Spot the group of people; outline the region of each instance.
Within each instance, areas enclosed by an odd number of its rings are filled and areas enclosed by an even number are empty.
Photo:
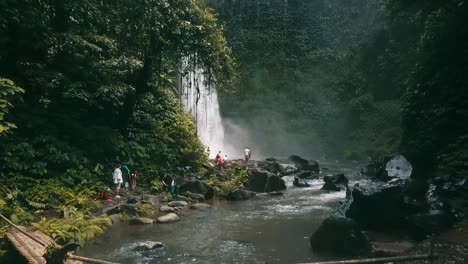
[[[125,182],[125,188],[129,188],[130,186],[133,191],[136,187],[137,170],[132,173],[130,169],[126,165],[122,166],[121,164],[118,164],[114,170],[113,175],[113,180],[115,188],[115,198],[120,198],[120,190],[124,182],[124,178],[129,180]]]
[[[124,179],[129,179],[125,183],[125,189],[130,187],[133,191],[136,187],[137,171],[131,172],[131,170],[125,165],[118,164],[114,170],[113,175],[113,181],[115,188],[115,198],[120,198],[120,192],[121,188],[124,183]],[[174,180],[171,176],[166,175],[162,180],[163,184],[163,189],[167,190],[174,196],[176,193],[177,187]],[[215,157],[215,162],[221,169],[228,160],[228,155],[226,154],[223,156],[220,150]],[[247,162],[251,160],[251,151],[249,147],[245,147],[244,151],[245,161]],[[208,157],[210,156],[210,147],[208,146],[206,150]],[[106,191],[100,194],[102,197],[106,196]]]
[[[224,166],[228,159],[228,155],[225,154],[223,158],[223,156],[221,151],[219,151],[216,156],[215,159],[215,164],[220,167]],[[245,147],[244,152],[245,157],[245,161],[247,162],[251,160],[251,149],[247,147]],[[209,145],[206,150],[206,153],[208,157],[210,157],[210,153],[211,151]]]
[[[130,186],[133,191],[136,187],[137,171],[131,172],[131,170],[125,165],[118,164],[115,168],[113,173],[113,177],[114,189],[115,198],[121,198],[120,193],[121,188],[124,183],[124,179],[126,179],[124,187],[128,189]],[[176,195],[177,185],[176,185],[173,177],[166,175],[162,180],[163,186],[163,190],[170,192],[174,196]],[[106,191],[101,193],[101,198],[106,199],[108,198],[107,191],[110,192],[112,191],[109,189]]]

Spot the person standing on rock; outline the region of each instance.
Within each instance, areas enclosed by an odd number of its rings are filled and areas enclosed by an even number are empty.
[[[137,175],[137,171],[135,170],[134,172],[130,174],[129,178],[130,180],[130,184],[133,191],[136,187],[136,181]]]
[[[248,162],[250,160],[251,156],[251,150],[247,147],[245,147],[244,152],[245,157],[245,161]]]
[[[209,145],[206,150],[206,153],[209,160],[210,157],[210,153],[211,151]]]
[[[122,179],[126,179],[125,180],[124,188],[128,188],[129,186],[130,178],[130,174],[131,172],[127,165],[123,165],[121,169],[122,173]]]
[[[218,164],[220,158],[221,159],[222,158],[221,151],[219,151],[215,158],[215,163]]]
[[[121,198],[119,194],[120,192],[121,185],[123,182],[122,172],[121,170],[121,166],[119,163],[115,169],[113,173],[113,179],[115,187],[115,194],[116,194],[115,198]]]

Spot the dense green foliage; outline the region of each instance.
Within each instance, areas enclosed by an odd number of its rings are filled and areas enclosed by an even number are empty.
[[[16,94],[20,93],[24,93],[23,89],[15,85],[14,82],[8,79],[0,78],[0,134],[7,132],[12,128],[17,128],[14,124],[6,121],[5,116],[13,106],[10,101],[14,98]]]
[[[464,0],[442,1],[420,1],[386,0],[381,1],[343,0],[311,1],[249,0],[243,1],[223,0],[210,2],[220,14],[220,20],[225,24],[227,40],[238,60],[239,72],[239,93],[222,97],[223,112],[237,125],[248,130],[247,137],[235,137],[234,141],[244,142],[257,148],[256,153],[288,155],[293,152],[320,158],[329,155],[356,159],[368,156],[375,158],[399,152],[403,153],[414,163],[417,175],[449,174],[466,175],[468,155],[466,151],[468,135],[467,117],[468,101],[466,93],[468,65],[467,48],[467,4]]]
[[[234,75],[231,54],[214,14],[206,5],[204,0],[121,0],[113,1],[91,0],[80,1],[58,0],[53,1],[7,0],[0,3],[0,187],[0,211],[16,223],[28,224],[46,212],[48,217],[60,219],[41,220],[39,227],[62,243],[72,239],[80,242],[102,232],[108,222],[91,222],[85,219],[98,205],[94,201],[98,193],[111,184],[113,167],[118,163],[126,164],[133,170],[138,170],[139,186],[147,185],[167,172],[183,166],[191,166],[196,172],[206,160],[202,144],[197,140],[193,119],[181,109],[175,81],[181,61],[190,57],[191,65],[204,68],[219,89],[229,89]],[[147,208],[141,208],[142,213],[148,213]]]
[[[400,67],[384,52],[389,44],[389,33],[384,25],[382,5],[379,1],[346,1],[342,0],[312,1],[249,0],[243,1],[225,0],[211,2],[220,14],[220,20],[225,24],[227,40],[238,60],[239,71],[239,91],[233,96],[224,96],[221,105],[225,114],[247,129],[249,137],[241,139],[254,147],[257,154],[264,151],[266,155],[312,154],[317,158],[329,156],[356,158],[367,157],[369,151],[381,145],[380,133],[391,134],[393,146],[398,146],[399,134],[400,87],[396,84],[400,80],[393,75]],[[379,149],[380,155],[394,152],[396,148]]]
[[[391,29],[395,36],[395,42],[405,48],[405,58],[399,58],[411,64],[407,72],[403,97],[402,127],[403,131],[402,151],[412,160],[415,165],[418,176],[445,175],[457,175],[464,178],[468,172],[468,127],[466,123],[468,115],[468,96],[467,92],[468,82],[467,76],[468,72],[468,8],[467,2],[462,0],[450,1],[414,1],[388,0],[387,5]]]
[[[246,167],[237,165],[234,165],[227,167],[223,170],[215,174],[209,179],[204,182],[213,187],[216,195],[220,197],[227,197],[231,191],[238,189],[245,189],[248,179],[248,172]]]

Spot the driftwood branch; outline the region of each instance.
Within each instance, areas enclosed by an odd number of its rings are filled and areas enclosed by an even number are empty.
[[[418,260],[431,260],[435,258],[435,256],[428,254],[424,255],[405,256],[387,257],[380,258],[358,259],[352,260],[330,261],[322,262],[302,263],[305,264],[357,264],[376,263],[397,262],[402,262]]]

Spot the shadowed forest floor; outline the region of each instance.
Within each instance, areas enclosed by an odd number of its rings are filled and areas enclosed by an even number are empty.
[[[447,232],[436,235],[434,239],[434,246],[435,254],[439,256],[439,259],[432,262],[435,264],[464,264],[468,263],[468,219],[456,225],[452,230]],[[409,255],[414,254],[427,254],[430,250],[430,240],[426,240],[408,252]],[[431,263],[428,261],[414,261],[408,263],[415,264],[423,264]]]

